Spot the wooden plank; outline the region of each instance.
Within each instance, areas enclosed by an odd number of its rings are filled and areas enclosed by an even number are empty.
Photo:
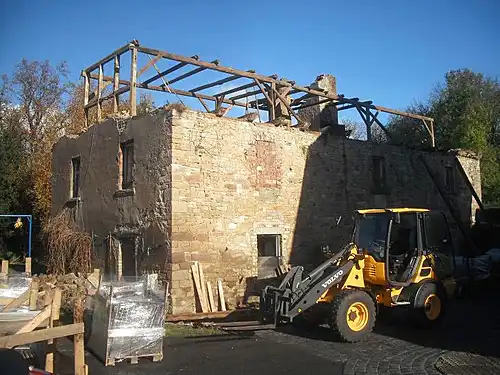
[[[216,312],[218,310],[218,306],[216,306],[214,299],[214,297],[211,282],[209,281],[206,282],[207,287],[210,306],[212,312]]]
[[[284,97],[280,94],[278,90],[273,87],[271,87],[271,89],[275,94],[278,98],[288,110],[289,111],[291,116],[295,117],[296,119],[299,123],[303,123],[303,120],[300,119],[295,113],[295,112],[290,106],[285,97]]]
[[[202,289],[200,283],[199,273],[198,269],[197,262],[195,262],[191,265],[191,269],[195,285],[196,290],[200,303],[202,310],[202,312],[207,312],[207,310],[204,299],[202,295]]]
[[[202,263],[197,262],[199,272],[200,284],[201,285],[203,298],[205,302],[206,311],[207,313],[210,309],[209,302],[208,298],[207,287],[205,280]]]
[[[262,93],[260,89],[259,90],[255,90],[250,92],[245,92],[241,94],[228,98],[228,100],[235,100],[252,96]]]
[[[165,58],[198,66],[203,67],[221,72],[227,73],[233,75],[238,75],[242,77],[252,78],[250,79],[256,78],[262,81],[267,82],[271,82],[276,81],[269,77],[236,69],[217,65],[212,63],[196,60],[195,59],[167,52],[145,47],[139,46],[136,48],[141,52],[153,55],[163,54]]]
[[[108,55],[92,65],[85,69],[84,68],[84,72],[90,73],[96,69],[101,65],[103,65],[113,59],[115,55],[120,55],[126,52],[130,49],[130,47],[134,45],[132,42],[130,42],[114,51]]]
[[[8,273],[9,265],[9,261],[7,260],[2,260],[1,271],[1,272],[3,275],[7,275]]]
[[[236,311],[233,310],[231,311],[220,311],[214,312],[200,313],[180,314],[167,316],[166,321],[174,323],[175,322],[188,321],[192,321],[206,319],[212,319],[225,318]]]
[[[137,99],[136,95],[137,79],[137,49],[132,47],[131,52],[131,57],[130,90],[130,115],[134,117],[137,113]]]
[[[102,107],[100,99],[101,99],[103,87],[103,68],[101,64],[98,69],[98,79],[97,94],[96,98],[97,106],[97,122],[100,122],[102,119]]]
[[[119,94],[117,94],[118,88],[119,90],[120,81],[119,77],[120,67],[120,57],[118,54],[114,59],[114,64],[113,85],[113,112],[117,112],[119,109]]]
[[[78,333],[74,335],[74,375],[85,375],[85,364],[84,341],[84,333]],[[75,304],[73,317],[74,323],[78,324],[83,322],[83,304],[81,299],[77,299]]]
[[[90,78],[88,73],[86,72],[82,72],[84,84],[84,125],[86,129],[89,125],[88,120],[89,122],[87,105],[89,100],[90,84]]]
[[[45,320],[49,318],[51,314],[51,306],[49,305],[50,306],[46,306],[43,310],[16,332],[16,334],[27,333],[32,331],[45,321]]]
[[[218,99],[214,96],[207,95],[171,88],[172,87],[167,88],[163,86],[150,86],[144,83],[137,82],[136,87],[156,91],[167,92],[185,96],[205,99],[206,100],[215,101]],[[124,85],[126,86],[119,89],[117,94],[122,94],[130,90],[130,81],[124,80],[120,80],[120,85]],[[223,99],[223,103],[236,105],[242,107],[246,107],[246,103],[238,102],[226,99]],[[96,103],[95,99],[86,104],[85,109],[92,108]],[[113,93],[101,98],[101,102],[110,98],[111,98],[114,93]],[[112,80],[113,78],[109,76],[103,76],[104,81]]]
[[[145,53],[150,55],[157,56],[161,54],[163,58],[180,62],[176,66],[189,64],[197,66],[201,68],[209,69],[242,77],[257,79],[262,82],[284,86],[290,86],[295,93],[300,91],[310,93],[321,97],[330,98],[337,101],[354,104],[354,101],[342,98],[337,95],[331,94],[327,94],[324,92],[297,85],[293,82],[279,81],[272,77],[265,76],[248,71],[244,71],[228,67],[220,66],[211,62],[198,61],[197,59],[174,54],[164,51],[140,46],[136,43],[130,43],[125,47],[121,47],[126,49],[130,48],[132,51]],[[387,113],[389,113],[411,118],[423,119],[429,121],[434,121],[429,117],[409,113],[380,106],[361,104],[365,107]],[[85,70],[89,73],[103,63],[98,62]],[[160,77],[160,74],[144,82],[147,85]],[[106,62],[111,60],[115,54],[112,54],[101,60]]]
[[[130,90],[130,86],[124,86],[113,92],[105,96],[100,98],[99,100],[101,103],[111,98],[116,96],[116,97],[129,91]],[[97,99],[94,99],[85,106],[85,109],[91,108],[97,104]]]
[[[1,311],[5,312],[16,308],[20,306],[27,300],[28,300],[31,294],[31,288],[30,288],[16,298],[11,300]]]
[[[165,87],[155,86],[144,86],[138,82],[137,87],[141,88],[145,88],[156,91],[169,92],[180,95],[192,97],[199,98],[212,101],[217,101],[217,97],[197,93],[193,93],[179,89],[175,89],[171,87],[169,89]],[[242,107],[246,107],[246,104],[241,102],[224,99],[220,98],[222,103],[231,104]]]
[[[150,78],[143,82],[141,84],[148,85],[154,81],[179,69],[180,69],[188,64],[186,63],[179,63],[172,67]]]
[[[201,91],[212,87],[217,86],[236,80],[242,78],[238,76],[231,76],[223,79],[218,80],[201,86],[189,90],[187,91],[194,92]]]
[[[207,105],[202,98],[198,97],[198,99],[207,112],[210,112],[210,110]]]
[[[227,91],[220,92],[214,95],[216,97],[222,97],[228,94],[234,93],[249,88],[256,86],[256,84],[257,83],[253,82],[251,83],[237,87],[231,89],[225,90]]]
[[[56,288],[54,293],[52,305],[51,303],[51,321],[53,322],[60,319],[60,311],[62,296],[62,292],[60,288]]]
[[[37,309],[37,305],[38,293],[39,285],[37,281],[32,281],[30,291],[29,310],[35,310]]]
[[[84,325],[82,322],[77,324],[72,324],[51,328],[33,331],[33,332],[18,334],[0,337],[0,348],[10,348],[21,345],[49,340],[49,339],[65,337],[84,332]]]
[[[25,262],[25,273],[29,276],[31,276],[32,268],[32,258],[30,257],[26,257]]]
[[[182,80],[191,76],[199,73],[207,69],[206,67],[199,67],[195,69],[194,69],[179,76],[170,80],[168,80],[168,84],[170,85],[174,83]]]
[[[145,72],[149,69],[164,56],[160,55],[162,54],[159,54],[149,61],[139,70],[137,74],[137,78],[138,78]]]
[[[272,100],[271,98],[266,91],[265,87],[256,79],[255,78],[255,82],[258,86],[260,90],[265,97],[268,103],[268,107],[271,109],[270,112],[270,116],[273,120],[275,116],[275,104]],[[258,103],[256,103],[256,106],[258,110]]]
[[[221,279],[218,279],[217,282],[218,292],[219,296],[219,300],[221,307],[221,311],[226,311],[226,307],[224,293]]]

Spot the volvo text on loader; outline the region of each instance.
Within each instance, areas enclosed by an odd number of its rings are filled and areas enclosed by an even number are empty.
[[[262,323],[271,323],[277,326],[288,323],[319,324],[327,322],[338,339],[347,342],[356,342],[364,339],[374,326],[379,306],[405,308],[419,323],[430,325],[440,322],[445,313],[447,302],[453,295],[457,286],[454,276],[454,251],[446,218],[442,212],[423,209],[400,208],[396,209],[369,209],[356,211],[352,241],[339,252],[306,275],[303,266],[295,266],[286,275],[279,287],[267,285],[262,291],[260,301],[260,314]]]

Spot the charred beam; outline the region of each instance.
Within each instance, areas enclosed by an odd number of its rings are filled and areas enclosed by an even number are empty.
[[[114,77],[103,75],[102,77],[104,82],[114,82]],[[122,85],[128,85],[131,83],[127,80],[119,80],[119,84]],[[98,79],[99,75],[95,73],[91,73],[90,72],[89,77],[93,79]]]
[[[154,91],[158,91],[177,94],[179,95],[197,98],[201,98],[207,100],[216,102],[217,98],[214,96],[207,95],[195,93],[178,89],[171,88],[167,88],[162,86],[149,86],[142,83],[137,83],[137,87],[142,88],[149,89]],[[228,99],[223,99],[219,101],[222,103],[230,104],[242,107],[247,107],[246,103],[235,101]]]
[[[271,120],[274,120],[275,116],[275,104],[272,99],[268,94],[265,87],[264,88],[263,84],[256,79],[254,79],[256,84],[258,85],[261,92],[265,97],[267,101],[269,112],[269,116]],[[254,106],[258,109],[259,109],[259,105],[257,100]]]
[[[304,100],[312,97],[312,95],[308,93],[304,94],[306,95],[301,96],[298,98],[294,98],[291,104],[293,106],[298,104]]]
[[[113,86],[113,92],[117,92],[119,89],[120,81],[119,77],[120,67],[120,56],[116,55],[114,59],[114,65]],[[117,112],[119,108],[119,95],[113,95],[113,112]]]
[[[288,110],[289,111],[291,116],[292,116],[297,120],[299,124],[302,123],[303,123],[303,121],[294,111],[290,106],[285,97],[283,97],[275,87],[269,87]]]
[[[192,92],[195,92],[204,90],[212,87],[221,85],[241,78],[242,77],[236,76],[232,76],[216,81],[197,87],[188,91]]]
[[[182,68],[188,64],[184,62],[181,62],[166,70],[150,78],[143,82],[143,83],[147,85],[158,79],[167,75]],[[198,56],[193,56],[192,58],[196,60],[197,58],[198,60]]]
[[[236,75],[253,79],[256,78],[262,81],[270,83],[276,81],[275,79],[265,76],[232,68],[221,66],[216,65],[212,63],[201,61],[196,60],[191,58],[167,52],[145,47],[137,46],[138,50],[144,53],[153,55],[157,55],[161,53],[165,56],[165,58],[198,66],[203,67],[217,71],[227,73],[232,75]]]
[[[130,42],[116,50],[94,64],[85,69],[84,68],[84,72],[90,73],[96,69],[101,65],[103,65],[108,62],[114,59],[115,56],[119,56],[128,51],[131,47],[135,46],[134,42]]]
[[[235,100],[243,98],[248,97],[262,93],[261,92],[260,88],[259,90],[255,90],[250,92],[246,92],[236,96],[228,98],[230,100]]]
[[[113,98],[114,96],[118,96],[127,92],[130,90],[130,86],[124,86],[120,88],[120,89],[98,99],[97,98],[93,100],[84,106],[84,109],[88,109],[95,106],[98,102],[102,103],[104,101]],[[136,86],[139,87],[139,85]]]
[[[224,96],[228,94],[234,93],[249,88],[256,86],[256,84],[255,83],[251,83],[249,84],[243,85],[238,87],[221,92],[214,95],[214,96],[218,97],[220,96]]]
[[[201,97],[197,97],[200,102],[207,112],[211,112],[210,110],[203,99]]]
[[[197,68],[192,70],[186,73],[168,81],[168,83],[169,85],[182,80],[198,73],[207,69],[206,67],[199,67]],[[214,64],[218,61],[216,59],[214,62],[210,62]]]
[[[317,102],[301,105],[300,107],[296,107],[295,110],[299,110],[313,106],[322,104],[327,103],[332,101],[332,99],[325,99]]]
[[[137,74],[137,78],[139,77],[150,68],[158,61],[163,57],[160,53],[159,55],[158,55],[152,59],[139,70]]]

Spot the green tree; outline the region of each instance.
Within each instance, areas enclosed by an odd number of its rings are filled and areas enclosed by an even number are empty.
[[[441,150],[447,150],[457,148],[469,149],[477,153],[481,158],[483,196],[485,203],[500,204],[500,84],[497,80],[472,71],[467,69],[449,71],[445,76],[444,84],[435,87],[431,92],[427,102],[418,103],[408,107],[406,111],[428,116],[434,118],[436,149]],[[428,148],[430,144],[430,137],[422,121],[394,116],[389,122],[388,127],[392,135],[391,142],[411,147]]]

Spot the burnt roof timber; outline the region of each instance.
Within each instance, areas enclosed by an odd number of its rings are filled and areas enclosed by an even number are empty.
[[[210,83],[188,90],[188,91],[193,92],[201,91],[212,87],[217,86],[239,79],[243,78],[238,76],[234,75]]]
[[[168,82],[169,85],[182,80],[189,77],[199,73],[207,69],[206,67],[198,67],[177,77],[170,80]],[[216,64],[219,62],[216,60],[212,62],[210,62]],[[162,84],[163,87],[166,84]]]
[[[133,41],[115,51],[83,71],[82,75],[86,72],[90,72],[101,65],[112,60],[114,56],[122,54],[128,50],[134,49],[140,52],[156,56],[160,55],[165,59],[177,61],[181,63],[189,64],[229,74],[252,79],[256,79],[263,83],[274,84],[278,87],[281,86],[287,86],[291,88],[290,93],[304,92],[316,96],[330,99],[337,104],[342,103],[356,105],[360,105],[366,109],[372,109],[387,113],[401,116],[429,121],[433,121],[432,118],[380,106],[357,101],[351,101],[348,99],[342,99],[337,95],[328,93],[302,86],[296,85],[294,81],[283,80],[283,79],[278,80],[271,77],[227,67],[222,66],[209,62],[201,61],[196,59],[175,54],[155,49],[140,46],[137,41]],[[147,85],[152,81],[149,80],[136,87],[147,88],[151,88]],[[194,96],[193,93],[181,90],[176,90],[179,92],[185,92],[189,96]],[[210,95],[208,100],[215,100]],[[225,104],[229,99],[225,99]],[[162,89],[159,91],[167,91]]]
[[[115,56],[119,56],[128,51],[133,45],[133,43],[127,43],[127,44],[117,49],[108,55],[92,65],[87,68],[83,70],[83,72],[90,73],[99,67],[99,66],[104,64],[114,59]]]
[[[159,73],[145,81],[143,83],[147,85],[157,80],[162,77],[171,73],[189,64],[182,62],[181,62],[170,68],[163,71],[164,72]]]
[[[236,96],[228,98],[230,100],[235,100],[244,98],[259,94],[262,94],[262,92],[260,88],[258,90],[250,91],[251,92],[246,92]]]
[[[251,83],[237,87],[221,92],[218,93],[213,96],[217,97],[224,96],[228,94],[234,93],[245,89],[253,87],[257,85],[257,84],[253,82]]]

